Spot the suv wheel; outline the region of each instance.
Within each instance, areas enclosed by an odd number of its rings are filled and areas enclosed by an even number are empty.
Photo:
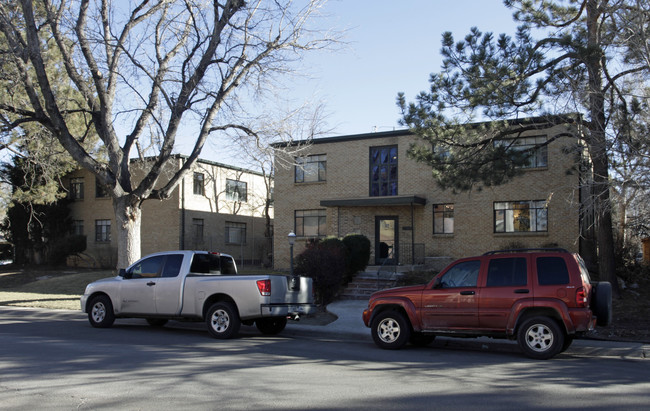
[[[405,345],[409,340],[411,335],[411,329],[409,323],[402,313],[390,310],[379,313],[373,320],[371,326],[371,332],[373,339],[377,346],[384,349],[399,349]]]
[[[517,340],[520,347],[526,356],[536,359],[548,359],[559,353],[564,345],[565,336],[556,321],[547,317],[534,317],[524,321],[518,329]]]

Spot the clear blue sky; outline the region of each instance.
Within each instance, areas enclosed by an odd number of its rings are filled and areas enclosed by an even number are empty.
[[[311,79],[300,82],[295,91],[296,96],[314,96],[324,101],[328,116],[328,126],[335,128],[334,135],[343,135],[391,130],[396,127],[399,113],[394,101],[399,91],[405,92],[408,101],[412,101],[416,94],[428,88],[428,78],[430,73],[439,71],[441,64],[440,50],[442,32],[451,31],[456,40],[462,39],[474,25],[484,32],[514,34],[516,25],[512,19],[512,11],[504,7],[501,0],[330,0],[324,11],[331,17],[325,21],[334,27],[348,29],[344,40],[348,43],[346,48],[334,53],[321,53],[309,55],[305,63]]]
[[[514,34],[516,25],[512,19],[512,12],[503,6],[502,0],[329,0],[323,12],[328,18],[318,19],[318,26],[325,29],[346,30],[344,38],[345,45],[333,52],[321,51],[308,53],[300,66],[294,66],[301,77],[288,80],[291,85],[287,92],[297,105],[307,101],[322,101],[327,115],[325,129],[332,130],[328,135],[346,135],[398,129],[399,112],[395,103],[397,92],[405,92],[407,101],[412,101],[419,92],[428,88],[429,73],[439,72],[442,60],[440,54],[442,32],[451,31],[456,40],[462,39],[474,26],[485,32]],[[205,159],[246,167],[239,155],[226,151],[217,139],[207,142],[201,155]],[[194,139],[190,142],[177,141],[176,150],[186,154],[190,151]]]

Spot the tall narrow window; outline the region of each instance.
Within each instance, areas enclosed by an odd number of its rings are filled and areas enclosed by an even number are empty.
[[[295,210],[295,232],[298,237],[322,237],[326,235],[326,210]]]
[[[111,220],[95,220],[95,242],[111,242]]]
[[[246,244],[246,223],[230,222],[227,221],[225,227],[225,239],[226,243],[231,244]]]
[[[193,239],[195,243],[200,243],[203,241],[204,237],[204,221],[203,219],[199,219],[193,218],[192,221],[192,225]]]
[[[370,147],[370,196],[394,196],[398,195],[398,161],[397,146],[384,146],[380,147]]]
[[[95,180],[95,197],[98,198],[104,198],[108,197],[108,193],[104,187],[99,181],[96,177]]]
[[[201,173],[195,172],[193,176],[193,194],[198,195],[204,195],[204,177],[203,173]]]
[[[546,232],[548,223],[548,207],[546,201],[542,200],[536,201],[494,202],[494,232],[499,233],[522,232]]]
[[[454,232],[454,204],[435,204],[434,207],[434,231],[433,229],[434,234],[449,234]]]
[[[239,202],[247,202],[247,184],[246,182],[227,179],[226,182],[226,200],[230,201]]]
[[[84,199],[84,178],[82,177],[80,178],[72,178],[70,181],[70,187],[69,198],[75,200]]]
[[[296,158],[295,173],[295,183],[318,182],[326,181],[327,177],[327,157],[325,153],[320,155],[311,155],[309,156]]]

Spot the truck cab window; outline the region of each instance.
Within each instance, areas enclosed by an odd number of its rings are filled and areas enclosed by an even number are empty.
[[[162,266],[165,256],[152,256],[154,257],[147,258],[141,261],[135,265],[130,268],[127,272],[130,278],[151,278],[160,276]]]
[[[183,260],[183,255],[177,254],[173,255],[168,255],[162,273],[162,277],[177,277],[179,274]]]

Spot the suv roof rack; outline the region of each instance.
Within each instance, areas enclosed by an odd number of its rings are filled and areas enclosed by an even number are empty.
[[[482,255],[492,255],[502,253],[506,253],[529,252],[556,252],[569,253],[569,251],[563,248],[522,248],[518,249],[512,249],[496,250],[487,252]]]

